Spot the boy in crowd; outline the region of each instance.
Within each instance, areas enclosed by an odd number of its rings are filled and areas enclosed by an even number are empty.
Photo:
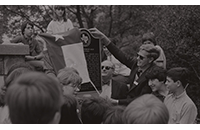
[[[146,78],[148,79],[148,84],[151,88],[152,90],[152,94],[153,94],[157,97],[163,102],[168,93],[168,90],[165,83],[166,81],[166,70],[161,67],[159,67],[152,69],[152,71],[151,72],[146,74]]]
[[[43,71],[44,67],[44,63],[41,59],[43,58],[43,54],[42,49],[35,38],[33,36],[33,30],[34,26],[32,22],[27,21],[23,23],[22,22],[21,31],[22,35],[20,36],[15,37],[15,38],[9,41],[12,43],[22,43],[29,46],[29,51],[30,55],[26,56],[25,55],[26,62],[33,66],[36,70]]]
[[[195,121],[197,114],[197,109],[195,105],[188,95],[187,94],[185,89],[187,88],[188,84],[188,80],[189,73],[188,69],[180,67],[175,67],[177,68],[173,68],[167,71],[167,79],[166,84],[170,94],[165,98],[164,102],[168,109],[170,117],[169,120],[169,124],[190,124],[195,123]]]

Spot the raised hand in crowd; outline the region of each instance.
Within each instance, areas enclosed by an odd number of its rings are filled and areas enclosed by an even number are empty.
[[[108,46],[110,43],[111,42],[109,38],[104,34],[96,28],[93,28],[89,29],[90,33],[95,37],[101,39],[101,40],[103,44],[103,45]]]

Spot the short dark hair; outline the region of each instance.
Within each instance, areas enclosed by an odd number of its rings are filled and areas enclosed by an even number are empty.
[[[81,108],[81,117],[83,124],[101,124],[103,120],[103,116],[105,112],[110,106],[111,104],[106,100],[101,97],[90,97],[83,100]]]
[[[56,113],[59,112],[62,105],[62,95],[59,82],[57,81],[53,78],[43,73],[35,72],[30,72],[20,76],[8,89],[6,95],[6,105],[8,105],[9,111],[9,115],[12,123],[15,124],[44,124],[51,123],[53,120]]]
[[[175,82],[179,80],[182,84],[185,89],[187,83],[189,83],[188,76],[189,78],[190,73],[188,69],[183,67],[174,67],[176,68],[171,68],[171,69],[167,71],[167,76],[169,77]]]
[[[79,124],[81,123],[79,119],[77,111],[78,107],[78,103],[75,97],[71,95],[63,95],[64,99],[64,103],[61,108],[61,118],[59,124]]]
[[[154,45],[158,44],[156,42],[155,36],[153,32],[148,32],[144,34],[143,33],[142,39],[142,43],[144,43],[146,41],[151,41]]]
[[[15,69],[5,78],[5,85],[7,89],[20,75],[21,75],[28,72],[33,71],[29,69],[24,67],[20,67]]]
[[[148,71],[145,76],[147,76],[145,77],[149,80],[150,79],[158,79],[160,81],[164,81],[165,83],[166,79],[166,70],[164,68],[156,66],[157,67],[152,68],[152,70]]]
[[[167,124],[169,119],[169,113],[167,108],[164,103],[155,96],[152,94],[145,94],[141,96],[132,101],[125,109],[123,113],[122,118],[124,124]]]
[[[18,68],[26,68],[34,71],[34,69],[31,65],[26,62],[18,62],[14,64],[8,69],[7,76],[14,70]]]
[[[106,110],[106,111],[103,117],[103,122],[101,123],[106,124],[120,124],[124,123],[122,121],[122,115],[126,107],[121,105],[116,105],[118,106],[113,106]]]
[[[21,31],[22,35],[24,35],[24,31],[27,25],[30,25],[33,29],[34,25],[33,23],[29,21],[26,21],[22,23],[21,27]]]

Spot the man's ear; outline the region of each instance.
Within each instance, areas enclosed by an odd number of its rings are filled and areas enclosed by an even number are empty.
[[[57,111],[54,116],[51,122],[51,124],[58,124],[60,120],[61,116],[60,112],[58,111]]]
[[[149,57],[149,63],[151,63],[155,60],[154,59],[153,57]]]
[[[178,87],[182,86],[182,84],[180,80],[177,80],[176,83]]]

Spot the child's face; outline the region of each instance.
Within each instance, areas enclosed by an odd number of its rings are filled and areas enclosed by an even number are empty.
[[[24,31],[24,35],[29,36],[27,37],[31,37],[33,33],[33,27],[31,25],[27,24],[25,30]]]
[[[159,81],[158,79],[149,79],[148,82],[148,84],[151,88],[153,92],[158,91],[159,91],[163,83],[163,81]]]
[[[62,17],[64,13],[64,9],[60,8],[57,8],[56,11],[57,16]]]
[[[167,76],[166,84],[165,82],[167,89],[168,87],[169,93],[175,93],[178,87],[177,82],[174,82],[171,78]]]
[[[77,92],[81,90],[78,88],[78,85],[75,85],[71,83],[67,85],[64,85],[63,88],[63,95],[75,95],[73,96],[77,95]]]

